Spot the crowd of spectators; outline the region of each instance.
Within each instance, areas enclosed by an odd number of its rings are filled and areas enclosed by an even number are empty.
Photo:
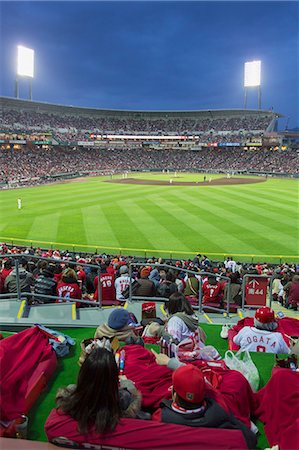
[[[286,173],[299,173],[298,156],[297,152],[287,151],[282,152],[262,150],[256,151],[248,151],[236,149],[228,149],[206,148],[198,152],[183,150],[147,150],[142,148],[130,149],[102,149],[79,147],[74,148],[53,146],[46,150],[31,148],[24,148],[20,150],[10,150],[0,151],[0,183],[22,183],[23,180],[33,179],[34,182],[43,182],[43,178],[64,173],[117,173],[151,169],[160,170],[191,171],[201,169],[209,171],[213,170],[226,172],[249,171],[253,170],[261,172]]]
[[[133,295],[145,297],[159,297],[168,298],[176,292],[181,292],[191,301],[197,302],[199,286],[199,277],[203,282],[202,292],[204,304],[212,302],[222,307],[227,300],[240,305],[240,287],[242,278],[245,274],[274,275],[278,278],[283,292],[281,302],[288,306],[287,297],[291,281],[298,284],[299,276],[295,274],[298,268],[295,264],[242,263],[236,262],[231,256],[223,262],[212,262],[207,256],[198,254],[193,260],[166,260],[159,258],[142,259],[131,256],[127,256],[100,254],[77,254],[72,252],[28,247],[12,247],[2,244],[0,248],[0,257],[2,261],[2,269],[0,273],[0,293],[17,293],[16,272],[11,255],[20,254],[26,255],[20,261],[20,288],[22,292],[33,292],[37,295],[32,301],[36,303],[44,303],[43,298],[38,295],[55,295],[62,301],[72,298],[94,301],[99,299],[98,288],[98,274],[100,273],[102,301],[107,304],[125,301],[124,293],[132,280],[139,280],[132,287]],[[221,275],[231,277],[232,289],[230,299]],[[182,269],[193,270],[199,276],[188,275]],[[297,297],[291,305],[296,309],[299,301],[297,288]],[[130,279],[128,266],[133,263],[132,279]],[[51,262],[41,259],[32,258],[32,256],[51,258]],[[138,262],[145,264],[140,268],[133,264]],[[90,264],[96,267],[88,267],[83,264]],[[204,272],[211,275],[200,275]],[[279,300],[276,295],[275,300]]]
[[[162,117],[156,118],[145,113],[133,116],[125,113],[111,115],[106,113],[93,115],[79,114],[69,115],[57,112],[56,114],[51,113],[23,110],[8,109],[4,108],[0,123],[0,127],[12,130],[28,129],[71,132],[76,136],[78,132],[119,133],[172,133],[189,134],[207,132],[211,130],[218,131],[227,131],[252,130],[265,131],[274,117],[272,113],[231,116],[201,117],[197,116],[186,118],[183,117],[179,118],[172,117],[166,113]]]

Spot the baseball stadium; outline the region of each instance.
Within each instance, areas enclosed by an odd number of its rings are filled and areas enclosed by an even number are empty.
[[[299,450],[299,324],[298,167],[299,137],[294,100],[295,76],[289,61],[294,60],[294,30],[298,31],[294,5],[241,2],[234,2],[155,2],[98,2],[7,2],[3,7],[3,44],[0,110],[0,449],[54,450],[58,448],[106,450]],[[241,67],[246,57],[254,59],[244,63],[244,107],[236,109],[241,93],[236,67]],[[17,71],[12,74],[12,49],[17,49]],[[262,108],[261,60],[263,60],[263,103],[276,105]],[[288,33],[277,33],[277,24],[287,24]],[[253,108],[252,94],[257,93],[257,109]],[[28,100],[21,98],[25,85],[28,89]]]
[[[1,304],[2,344],[16,345],[15,336],[25,339],[28,351],[32,353],[32,333],[43,336],[43,331],[32,325],[37,323],[54,328],[59,335],[68,336],[77,343],[66,358],[53,361],[53,354],[47,356],[47,363],[43,369],[37,354],[27,372],[27,383],[22,394],[26,405],[21,416],[29,420],[26,432],[31,446],[48,439],[43,427],[54,404],[57,389],[75,379],[80,368],[76,364],[81,353],[84,339],[93,337],[96,326],[107,321],[114,310],[131,311],[139,324],[146,316],[146,306],[154,305],[154,317],[164,322],[169,297],[165,290],[135,292],[130,282],[128,299],[119,294],[116,285],[118,275],[122,279],[122,267],[127,267],[131,280],[149,269],[167,280],[174,272],[173,284],[191,300],[201,328],[209,338],[205,343],[216,348],[220,358],[224,358],[228,349],[238,349],[232,337],[244,321],[253,321],[257,308],[272,307],[282,318],[289,345],[299,334],[296,301],[289,304],[283,286],[291,285],[298,258],[298,216],[297,212],[298,160],[295,141],[276,131],[280,114],[272,111],[250,110],[170,111],[119,111],[79,108],[1,97],[2,117],[0,136],[1,154],[1,232],[3,271],[7,276],[2,283]],[[79,290],[75,298],[57,302],[58,291],[40,288],[41,274],[49,272],[52,278],[58,265],[57,281],[64,267],[74,268]],[[250,356],[258,369],[258,395],[269,382],[276,355],[253,352]],[[217,436],[200,443],[193,433],[187,434],[177,448],[227,448],[232,438],[229,431],[222,447]],[[143,394],[142,380],[151,384],[145,374],[139,379],[133,350],[142,347],[124,342],[126,351],[126,370]],[[265,448],[274,437],[264,429],[261,413],[257,421],[257,448]],[[130,448],[147,448],[138,430],[138,444],[127,438],[108,439],[108,443]],[[149,350],[161,351],[160,338],[143,337],[145,357],[150,359]],[[236,305],[230,293],[233,285],[230,273],[240,272],[240,302]],[[217,297],[205,300],[205,285],[212,276],[216,284],[210,292],[222,284]],[[31,285],[23,285],[22,274],[23,266],[34,279]],[[18,272],[15,290],[8,280],[13,266]],[[156,407],[153,394],[144,412],[151,415]],[[93,271],[100,281],[86,282]],[[252,282],[259,286],[250,297],[249,289]],[[196,280],[195,285],[188,290],[186,280]],[[218,336],[226,331],[230,331],[228,340]],[[136,430],[133,418],[127,429]],[[51,440],[58,445],[67,445],[63,440]],[[3,397],[10,405],[12,400],[7,394]],[[161,445],[151,441],[150,449]],[[12,418],[16,414],[13,408],[8,413]],[[43,353],[46,344],[40,336]],[[281,292],[276,292],[278,279]],[[22,365],[17,357],[14,364]],[[241,416],[235,405],[233,411]],[[159,437],[163,430],[155,430]]]

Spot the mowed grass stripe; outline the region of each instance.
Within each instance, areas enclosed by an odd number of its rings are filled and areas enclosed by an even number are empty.
[[[158,196],[155,200],[148,197],[140,206],[150,210],[151,214],[154,214],[157,221],[170,231],[169,239],[165,243],[164,248],[171,250],[181,251],[181,248],[170,248],[170,244],[172,243],[171,236],[174,235],[176,240],[178,239],[192,252],[197,252],[203,248],[202,243],[204,241],[213,245],[213,248],[223,254],[224,249],[211,241],[201,233],[201,231],[197,230],[195,235],[194,229],[190,227],[186,221],[178,215],[173,215],[165,208],[161,206],[162,199]]]
[[[265,201],[273,203],[277,208],[278,204],[280,208],[280,206],[284,209],[290,209],[294,208],[294,206],[298,205],[298,187],[297,185],[297,189],[290,191],[292,190],[284,191],[276,191],[276,193],[273,192],[273,190],[259,191],[258,193],[261,197]]]
[[[280,216],[270,211],[257,207],[246,199],[242,200],[237,200],[235,195],[233,202],[226,196],[220,195],[215,189],[213,192],[208,195],[202,193],[200,200],[208,205],[213,205],[214,211],[218,208],[225,211],[225,216],[230,219],[248,229],[249,233],[251,229],[254,232],[268,236],[272,234],[277,238],[285,241],[285,236],[288,236],[290,246],[295,245],[297,240],[294,236],[294,231],[288,227],[290,219],[282,215]],[[191,192],[188,197],[192,196],[196,198]],[[282,220],[277,220],[277,216],[278,217]]]
[[[198,206],[198,202],[190,201],[188,199],[188,195],[183,195],[179,190],[176,196],[169,196],[168,199],[175,204],[178,196],[184,199],[183,209],[190,214],[191,214],[205,222],[205,225],[202,225],[206,231],[207,235],[212,226],[215,227],[219,224],[218,232],[214,233],[217,239],[222,239],[225,243],[230,242],[232,246],[236,245],[233,242],[237,243],[237,247],[242,249],[247,253],[259,253],[259,248],[256,244],[255,240],[251,242],[247,239],[245,243],[242,236],[250,234],[246,228],[244,234],[244,228],[239,226],[237,227],[233,221],[226,217],[225,212],[222,208],[218,208],[218,212],[212,212],[211,204],[208,202],[202,203]]]
[[[177,228],[178,235],[182,235],[185,231],[184,239],[192,238],[190,240],[191,244],[194,243],[192,247],[193,251],[205,251],[209,248],[208,243],[212,245],[214,250],[209,251],[218,251],[222,253],[225,252],[225,246],[221,244],[225,242],[224,238],[219,239],[220,229],[202,218],[194,214],[194,206],[192,213],[185,208],[184,205],[179,206],[178,202],[174,202],[151,195],[150,200],[159,204],[159,208],[163,209],[165,214],[172,217],[171,222],[176,221],[181,224]],[[211,235],[213,236],[213,240],[208,240]],[[201,235],[202,240],[198,239]],[[207,227],[207,222],[209,226]]]
[[[105,191],[83,192],[79,195],[75,195],[70,191],[66,196],[66,194],[59,199],[55,200],[55,209],[60,209],[65,210],[65,208],[70,208],[70,209],[78,207],[86,207],[93,206],[96,204],[100,204],[110,202],[111,207],[113,207],[114,202],[119,199],[131,197],[132,193],[127,191],[123,189],[123,186],[121,186],[111,192],[110,190]],[[43,201],[45,208],[39,208],[45,213],[49,213],[53,212],[53,201],[50,199],[44,198]],[[137,191],[139,196],[144,194],[142,193],[147,193],[149,188],[145,187],[143,189],[139,189],[135,185],[133,189],[134,195]],[[150,189],[154,192],[157,190],[153,187]]]
[[[232,197],[230,192],[226,189],[215,187],[213,190],[215,196],[218,194],[221,199],[226,199],[230,198],[232,203],[240,204],[244,203],[245,205],[248,204],[252,207],[251,214],[256,212],[261,215],[267,214],[267,212],[271,213],[273,219],[274,219],[281,223],[289,224],[288,217],[291,217],[294,213],[294,207],[284,205],[284,207],[277,201],[266,200],[257,193],[253,191],[248,192],[243,189],[238,189],[234,191],[234,195]],[[226,195],[224,195],[226,191]]]
[[[228,217],[226,211],[218,205],[215,207],[211,202],[200,199],[196,199],[190,198],[190,191],[187,195],[180,191],[174,196],[169,198],[170,201],[177,202],[177,197],[182,198],[182,207],[193,215],[196,207],[200,215],[199,217],[207,224],[203,225],[208,234],[210,225],[219,226],[218,237],[226,242],[229,235],[229,242],[232,242],[238,240],[239,242],[238,246],[241,246],[245,252],[257,253],[259,249],[256,245],[255,239],[243,241],[243,234],[249,235],[248,230],[244,233],[244,229],[240,234],[240,230],[236,227],[235,222]]]
[[[113,210],[110,206],[103,206],[102,209],[111,228],[114,232],[117,237],[121,248],[126,248],[147,249],[151,248],[151,243],[148,241],[146,232],[149,230],[144,230],[144,233],[139,230],[135,225],[131,218],[124,208],[122,208],[121,203],[115,202]]]
[[[152,214],[148,211],[148,207],[146,199],[142,199],[140,203],[131,200],[121,201],[121,204],[126,207],[127,212],[133,211],[131,218],[134,218],[136,216],[135,226],[142,232],[147,229],[149,230],[147,237],[148,240],[151,244],[151,248],[156,249],[165,249],[165,244],[168,246],[167,249],[181,249],[182,251],[186,251],[191,250],[183,242],[169,231],[169,227],[166,227],[157,221],[156,214]]]
[[[114,231],[111,227],[109,222],[100,205],[98,205],[82,208],[84,227],[85,225],[85,231],[88,244],[105,247],[106,246],[116,247],[120,247],[120,243],[117,236]]]
[[[57,241],[57,236],[58,226],[60,214],[54,213],[55,214],[47,215],[37,216],[34,220],[30,229],[27,235],[27,239],[38,240],[44,240],[44,236],[46,235],[48,241],[53,242]]]
[[[60,215],[58,226],[57,235],[58,242],[65,242],[69,244],[74,244],[78,243],[84,245],[88,243],[86,237],[82,211],[81,208],[72,209],[70,208],[66,208],[65,212]]]
[[[31,215],[29,220],[28,221],[28,216],[25,215],[22,210],[17,210],[13,220],[10,220],[8,216],[7,219],[7,225],[2,229],[1,233],[5,236],[10,236],[18,238],[24,238],[27,236],[30,229],[32,225],[34,219]]]
[[[269,190],[260,191],[257,189],[255,189],[255,194],[258,200],[262,202],[267,205],[269,204],[278,210],[287,211],[294,210],[294,207],[298,205],[298,188],[293,191],[280,191],[275,194]],[[252,192],[243,188],[239,188],[239,191],[247,194],[245,195],[253,195],[254,192]]]

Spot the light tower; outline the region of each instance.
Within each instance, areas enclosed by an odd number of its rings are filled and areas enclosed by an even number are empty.
[[[19,99],[19,81],[20,77],[26,77],[29,81],[29,99],[32,100],[32,80],[34,76],[34,50],[20,45],[18,45],[17,50],[17,70],[15,88],[15,97]]]
[[[260,111],[261,107],[261,63],[260,59],[255,61],[251,61],[244,64],[244,87],[245,91],[244,102],[244,109],[246,109],[247,103],[247,94],[248,88],[253,87],[257,87],[258,89],[258,108]]]

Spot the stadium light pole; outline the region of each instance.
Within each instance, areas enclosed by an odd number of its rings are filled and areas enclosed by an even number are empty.
[[[29,100],[32,100],[32,82],[34,75],[34,50],[23,46],[18,44],[17,51],[17,70],[15,88],[15,97],[19,99],[19,81],[20,77],[28,78],[29,82]]]
[[[258,89],[258,108],[260,111],[261,107],[261,63],[260,59],[255,61],[245,62],[244,67],[244,87],[245,91],[244,102],[244,109],[246,109],[247,105],[247,94],[248,88],[253,87],[257,87]]]

